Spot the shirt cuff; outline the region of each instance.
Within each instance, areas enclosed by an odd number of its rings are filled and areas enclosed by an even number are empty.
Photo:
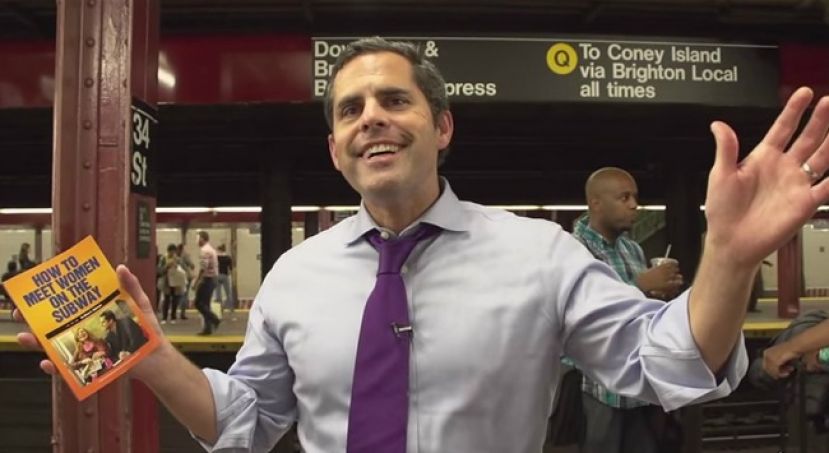
[[[689,291],[685,291],[657,313],[649,328],[647,344],[643,345],[640,354],[643,370],[648,380],[655,391],[660,403],[667,412],[683,406],[723,398],[735,390],[747,370],[748,362],[744,337],[741,332],[724,367],[719,373],[720,379],[712,372],[704,361],[691,333],[688,305]]]
[[[219,436],[215,444],[209,444],[195,435],[191,431],[191,436],[207,451],[213,453],[247,452],[251,451],[256,420],[255,395],[253,390],[224,373],[206,367],[203,371],[208,380],[213,394],[216,415],[217,431]]]

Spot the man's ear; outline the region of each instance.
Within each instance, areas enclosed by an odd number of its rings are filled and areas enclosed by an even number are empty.
[[[436,125],[439,132],[438,143],[438,149],[444,149],[448,147],[452,139],[454,128],[454,124],[453,117],[450,111],[446,110],[439,114],[439,116]]]
[[[587,199],[587,203],[589,210],[593,210],[597,209],[600,204],[600,200],[599,197],[593,196],[592,196]]]
[[[335,140],[333,134],[334,133],[330,133],[327,138],[330,156],[333,164],[336,169],[340,172],[340,168],[336,151]]]

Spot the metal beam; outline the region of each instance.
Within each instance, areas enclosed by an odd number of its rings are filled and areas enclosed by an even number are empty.
[[[52,224],[56,251],[64,250],[86,235],[94,235],[112,263],[129,263],[146,288],[154,289],[154,256],[136,257],[136,195],[131,193],[129,184],[130,158],[133,143],[131,106],[133,95],[155,102],[155,75],[157,60],[157,0],[59,0],[58,5],[53,159]],[[158,451],[154,399],[144,388],[135,388],[126,376],[79,403],[59,378],[53,379],[53,444],[55,453],[125,453],[132,452],[153,453]],[[152,212],[155,205],[153,198],[146,202]]]

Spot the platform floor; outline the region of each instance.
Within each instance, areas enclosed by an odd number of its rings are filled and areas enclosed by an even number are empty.
[[[184,320],[177,320],[175,324],[168,322],[161,326],[169,339],[183,352],[211,352],[236,351],[242,344],[248,317],[248,309],[238,309],[231,315],[228,311],[224,315],[220,326],[211,336],[200,336],[196,335],[201,329],[201,318],[196,310],[191,309],[186,312],[188,318]],[[759,300],[757,312],[748,313],[744,326],[745,336],[751,338],[769,338],[787,326],[790,320],[777,317],[777,300],[773,298],[764,298]],[[15,340],[15,336],[21,326],[11,320],[10,310],[0,310],[0,351],[9,351],[22,350]],[[801,298],[801,312],[822,309],[829,310],[829,298]]]
[[[37,369],[38,353],[18,353],[0,354],[6,362],[7,369],[15,371],[22,376],[0,378],[0,409],[7,407],[7,411],[0,410],[0,432],[18,433],[21,417],[28,427],[23,434],[15,435],[15,450],[0,450],[31,453],[47,453],[51,451],[48,434],[51,430],[50,382]],[[206,366],[223,370],[230,364],[243,339],[248,317],[248,310],[237,310],[233,316],[226,312],[219,328],[214,335],[202,337],[195,334],[201,329],[200,315],[194,310],[189,310],[185,321],[179,320],[174,324],[168,322],[161,327],[175,345],[200,367]],[[755,346],[788,325],[789,321],[776,317],[776,299],[762,299],[758,305],[759,311],[748,314],[745,326],[746,337],[751,339],[747,344]],[[163,407],[159,407],[160,439],[161,453],[196,453],[202,451],[185,430]],[[776,453],[775,439],[710,443],[710,426],[703,425],[704,453],[724,452]],[[21,325],[12,321],[8,310],[0,310],[0,351],[23,351],[14,339]],[[717,410],[726,413],[718,415],[705,407],[707,419],[712,417],[738,427],[744,427],[749,416],[722,408]],[[803,298],[801,307],[803,311],[825,308],[829,311],[829,298]],[[748,389],[739,389],[736,393],[718,404],[723,407],[729,401],[737,405],[746,405],[745,399],[753,400]],[[298,453],[294,438],[288,435],[272,452],[279,453]],[[544,453],[572,453],[574,449],[545,449]],[[734,428],[735,439],[739,430]]]
[[[162,325],[165,334],[178,349],[184,352],[212,352],[235,351],[239,349],[244,338],[248,315],[248,310],[236,310],[233,315],[226,312],[219,327],[212,335],[206,336],[196,335],[202,329],[201,316],[194,308],[186,311],[187,320],[177,320],[175,324],[168,322]],[[0,310],[0,351],[18,351],[23,349],[17,343],[15,337],[22,326],[12,320],[10,310]]]
[[[787,327],[791,320],[777,317],[777,298],[761,298],[758,302],[757,307],[758,311],[748,313],[744,325],[744,330],[746,337],[756,338],[771,337],[786,327]],[[829,310],[829,298],[825,297],[803,297],[800,302],[801,313],[816,310]]]

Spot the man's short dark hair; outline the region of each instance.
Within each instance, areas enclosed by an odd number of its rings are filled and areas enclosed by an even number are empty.
[[[115,321],[116,317],[114,313],[110,310],[106,310],[102,312],[100,316],[108,321]]]
[[[206,242],[209,241],[209,234],[205,231],[199,231],[198,234],[199,237]]]
[[[339,71],[349,62],[355,58],[362,55],[383,52],[391,52],[402,56],[408,60],[412,66],[414,81],[428,102],[435,126],[437,125],[440,114],[449,110],[449,104],[445,86],[445,81],[437,68],[431,61],[427,60],[424,53],[420,47],[408,42],[396,41],[389,41],[383,38],[375,36],[361,39],[349,43],[340,54],[333,66],[326,87],[324,98],[324,112],[329,129],[333,130],[333,83]],[[440,150],[438,159],[439,165],[443,163],[449,150],[447,149]]]

